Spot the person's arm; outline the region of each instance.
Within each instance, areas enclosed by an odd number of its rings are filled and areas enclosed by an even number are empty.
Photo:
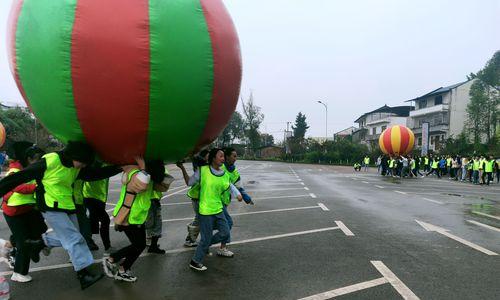
[[[46,164],[45,159],[31,165],[25,169],[10,175],[6,177],[0,181],[0,197],[11,191],[21,184],[37,179],[41,179],[46,169]]]
[[[32,194],[35,192],[36,188],[36,184],[32,184],[26,183],[27,184],[22,184],[13,189],[12,192],[15,192],[21,194]]]
[[[189,186],[193,186],[198,183],[200,182],[200,169],[199,169],[194,172],[194,173],[190,178],[189,176],[188,184]]]
[[[189,185],[189,175],[188,175],[186,170],[182,162],[177,162],[176,165],[181,171],[186,185]]]
[[[78,176],[78,179],[85,181],[96,181],[108,178],[113,176],[121,172],[122,172],[122,168],[117,166],[105,166],[107,167],[95,168],[89,167],[83,168],[80,172]]]
[[[235,197],[239,200],[237,201],[242,201],[242,199],[243,199],[241,194],[239,190],[237,189],[235,185],[231,184],[230,185],[230,190],[231,196]]]

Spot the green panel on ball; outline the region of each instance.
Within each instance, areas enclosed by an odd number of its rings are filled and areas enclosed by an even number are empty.
[[[203,131],[210,107],[213,88],[213,56],[210,37],[200,1],[196,0],[178,0],[174,1],[150,0],[150,46],[151,50],[149,127],[147,142],[147,157],[173,159],[182,157],[192,150]]]
[[[44,125],[60,139],[64,141],[71,140],[84,140],[83,134],[77,117],[73,99],[71,68],[71,40],[76,4],[77,0],[55,1],[25,0],[18,19],[16,34],[16,55],[17,67],[21,83],[24,89],[31,108]]]

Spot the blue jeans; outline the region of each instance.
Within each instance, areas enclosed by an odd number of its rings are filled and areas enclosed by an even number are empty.
[[[231,239],[230,232],[232,228],[233,224],[233,222],[232,218],[229,214],[227,208],[228,207],[224,205],[223,208],[223,212],[228,224],[229,230],[229,236],[225,242],[223,243],[225,244],[230,243]]]
[[[51,211],[47,211],[43,213],[43,215],[46,221],[53,231],[48,233],[43,234],[43,238],[47,246],[52,247],[63,247],[68,253],[75,270],[75,271],[79,271],[93,264],[94,260],[85,240],[79,230],[78,222],[76,214],[68,214],[64,212]]]
[[[223,243],[227,243],[228,239],[230,235],[230,231],[228,223],[225,217],[224,212],[221,212],[215,215],[199,215],[200,230],[201,238],[194,255],[192,259],[194,261],[197,263],[202,263],[205,256],[208,252],[211,245],[223,242]],[[213,230],[216,229],[219,231],[213,236]]]

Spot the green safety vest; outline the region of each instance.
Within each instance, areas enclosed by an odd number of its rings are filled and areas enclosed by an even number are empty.
[[[370,163],[370,158],[369,157],[365,157],[364,160],[364,164],[367,165]]]
[[[84,182],[81,180],[76,180],[73,185],[73,191],[74,203],[77,205],[83,205],[84,203],[84,196],[83,192],[84,186]]]
[[[395,162],[392,158],[389,162],[389,168],[393,168],[394,166],[394,162]]]
[[[35,195],[33,194],[23,194],[15,192],[8,198],[7,205],[10,206],[31,205],[35,205],[36,203]],[[16,168],[12,168],[7,172],[6,176],[19,172],[20,170]],[[36,181],[32,181],[28,183],[33,185]]]
[[[414,159],[411,164],[411,168],[412,170],[416,168],[416,162]]]
[[[425,165],[429,165],[429,158],[425,157],[425,159],[424,157]]]
[[[438,165],[439,161],[437,160],[433,160],[432,164],[431,168],[432,166],[432,169],[438,169]]]
[[[476,160],[474,160],[473,163],[473,171],[479,171],[480,165],[480,161]]]
[[[83,197],[86,198],[90,198],[99,200],[105,203],[106,202],[108,197],[108,193],[109,179],[105,179],[96,181],[89,182],[85,182],[83,186]]]
[[[229,174],[231,184],[236,184],[239,180],[240,182],[240,174],[236,167],[235,168],[233,171],[233,172],[228,171],[225,165],[224,164],[221,168]],[[225,206],[229,205],[231,201],[231,194],[229,190],[224,194],[223,203]]]
[[[197,183],[190,187],[187,193],[188,197],[192,198],[190,199],[194,199],[198,200],[200,196],[200,187],[199,183]]]
[[[200,194],[199,213],[202,215],[214,215],[222,212],[223,208],[223,197],[225,192],[229,190],[230,184],[230,177],[227,171],[223,175],[214,175],[211,170],[210,166],[204,166],[200,168]]]
[[[449,158],[445,161],[447,162],[447,165],[449,168],[452,164],[452,160],[453,159]]]
[[[495,160],[490,160],[492,161],[487,161],[485,167],[485,172],[489,173],[493,172],[493,168],[494,166]]]
[[[137,194],[132,204],[128,218],[128,223],[131,224],[140,225],[144,224],[147,218],[149,209],[150,209],[153,190],[153,182],[151,181],[148,185],[146,191]],[[127,185],[130,181],[133,175],[139,172],[139,170],[133,170],[128,175],[127,184],[123,185],[122,186],[120,197],[118,202],[113,212],[113,215],[115,218],[123,204],[126,194],[127,189]]]
[[[75,210],[75,204],[73,198],[73,184],[78,176],[80,170],[72,167],[68,168],[63,165],[57,153],[50,153],[43,156],[46,162],[47,167],[41,180],[45,190],[44,200],[45,198],[45,204],[50,208],[56,208],[66,210]]]

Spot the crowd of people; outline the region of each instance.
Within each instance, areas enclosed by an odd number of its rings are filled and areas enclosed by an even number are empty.
[[[68,252],[82,289],[89,287],[106,275],[119,281],[134,282],[138,279],[130,271],[135,261],[146,248],[149,253],[165,254],[165,250],[160,248],[158,242],[163,233],[160,201],[174,179],[168,173],[162,160],[145,160],[138,157],[134,165],[117,166],[104,164],[96,160],[93,149],[85,143],[69,142],[65,148],[58,152],[46,153],[35,145],[25,142],[18,142],[13,145],[13,152],[6,175],[0,182],[0,195],[3,199],[2,205],[3,213],[12,234],[10,240],[12,247],[9,261],[13,270],[11,281],[28,282],[32,280],[29,271],[30,261],[40,262],[40,253],[49,256],[53,247],[62,247]],[[197,271],[208,270],[203,261],[211,245],[221,243],[215,254],[222,257],[233,257],[234,253],[227,248],[231,238],[232,219],[227,208],[233,198],[253,204],[252,200],[242,187],[240,175],[236,167],[237,154],[234,148],[221,149],[203,150],[193,158],[193,173],[190,177],[182,161],[177,164],[189,189],[187,195],[192,201],[194,214],[193,221],[187,225],[187,236],[184,242],[185,247],[197,247],[194,255],[189,263],[189,267]],[[111,221],[106,209],[108,198],[109,178],[123,172],[121,180],[122,188],[113,212],[114,230],[124,233],[131,243],[127,246],[117,250],[112,247],[109,230]],[[100,234],[105,252],[102,262],[103,272],[93,267],[94,258],[91,252],[100,249],[91,236]]]
[[[458,181],[466,182],[466,181],[479,185],[490,185],[490,183],[500,183],[500,159],[496,159],[492,156],[480,155],[465,156],[455,155],[431,155],[426,156],[414,156],[410,155],[392,156],[385,155],[377,157],[376,164],[378,173],[384,176],[401,177],[411,177],[418,178],[432,175],[438,178],[447,178]],[[370,159],[366,157],[363,160],[363,166],[368,165]],[[359,163],[356,166],[360,171]]]

